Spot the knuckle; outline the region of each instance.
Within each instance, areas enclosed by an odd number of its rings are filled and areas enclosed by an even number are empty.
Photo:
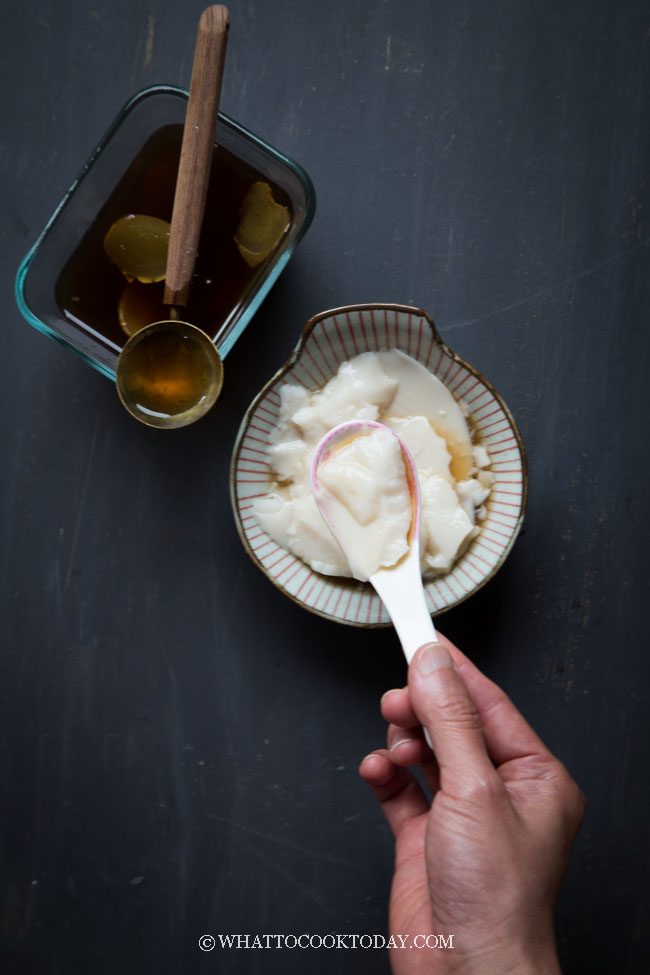
[[[464,778],[461,786],[456,789],[455,798],[463,803],[468,810],[479,808],[483,810],[495,807],[501,802],[505,793],[503,784],[497,774],[484,776],[476,773]]]
[[[566,816],[568,820],[576,830],[581,826],[586,810],[586,796],[567,769],[560,761],[556,759],[556,779],[559,798]]]
[[[523,760],[525,767],[527,778],[544,782],[549,782],[554,789],[561,788],[561,771],[562,767],[558,761],[554,757],[549,754],[541,752],[535,752],[525,756]]]
[[[585,817],[587,806],[587,802],[586,795],[580,787],[576,785],[575,787],[576,791],[575,802],[575,818],[578,826],[581,825]]]
[[[566,788],[567,796],[566,802],[570,818],[576,829],[582,824],[586,810],[586,796],[582,790],[567,772],[567,776],[569,780],[568,784]]]
[[[440,721],[461,731],[473,731],[480,730],[481,725],[479,715],[469,699],[459,694],[450,693],[436,703],[437,714]]]

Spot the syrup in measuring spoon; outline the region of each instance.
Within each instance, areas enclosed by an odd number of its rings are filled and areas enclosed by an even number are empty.
[[[170,427],[176,425],[175,418],[182,417],[184,426],[199,419],[218,397],[223,381],[223,368],[219,359],[216,370],[210,341],[201,330],[187,323],[170,320],[157,323],[154,332],[148,327],[138,332],[124,352],[117,380],[118,393],[125,407],[134,415],[153,426]]]

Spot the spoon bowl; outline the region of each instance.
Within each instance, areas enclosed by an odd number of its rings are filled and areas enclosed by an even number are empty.
[[[318,444],[313,457],[311,472],[312,491],[320,512],[342,550],[347,558],[350,542],[340,530],[322,487],[321,470],[335,452],[358,437],[366,435],[374,430],[386,431],[399,443],[411,505],[411,520],[406,539],[408,550],[394,565],[378,568],[368,576],[368,580],[381,599],[396,630],[408,664],[421,644],[437,640],[435,629],[426,603],[420,567],[420,496],[418,475],[413,457],[399,436],[387,427],[374,421],[356,420],[340,424],[327,433]]]
[[[221,358],[211,340],[203,331],[192,324],[175,320],[154,322],[136,332],[126,344],[120,358],[120,368],[117,373],[117,390],[121,401],[130,414],[146,425],[164,429],[169,429],[187,426],[204,416],[215,403],[221,391],[223,380],[223,367]]]

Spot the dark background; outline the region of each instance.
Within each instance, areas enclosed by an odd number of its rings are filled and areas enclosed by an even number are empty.
[[[439,620],[441,628],[508,692],[588,793],[588,810],[558,909],[558,939],[566,972],[646,972],[648,951],[648,767],[647,539],[650,88],[650,8],[640,0],[330,0],[233,0],[222,110],[303,164],[314,181],[319,202],[315,221],[286,271],[226,360],[226,384],[218,407],[197,426],[170,433],[142,428],[121,409],[111,383],[23,321],[12,298],[16,267],[110,120],[132,92],[155,81],[188,84],[200,2],[4,0],[3,9],[0,266],[5,304],[1,368],[2,484],[0,712],[2,808],[0,919],[3,971],[15,973],[386,972],[382,951],[199,951],[198,938],[206,933],[385,933],[393,841],[357,770],[361,757],[384,740],[377,699],[404,680],[405,669],[393,631],[360,631],[315,618],[282,596],[253,565],[240,544],[229,505],[228,466],[239,423],[253,395],[289,355],[307,318],[329,307],[365,301],[409,302],[430,311],[444,340],[495,384],[515,416],[528,449],[530,492],[526,525],[504,569],[480,594]]]

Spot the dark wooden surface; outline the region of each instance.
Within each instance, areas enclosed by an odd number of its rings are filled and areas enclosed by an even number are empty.
[[[318,211],[312,228],[252,324],[227,358],[224,396],[208,419],[178,434],[145,430],[122,411],[111,383],[24,323],[11,298],[16,267],[99,136],[131,92],[157,81],[188,84],[200,2],[26,0],[3,7],[0,269],[6,306],[1,363],[2,487],[0,708],[2,808],[0,915],[3,972],[56,974],[386,972],[381,951],[198,950],[200,935],[224,933],[384,933],[392,841],[356,770],[362,755],[383,741],[378,696],[404,680],[404,665],[393,632],[361,632],[316,619],[281,596],[252,565],[239,543],[228,498],[228,464],[239,422],[252,396],[287,357],[308,317],[331,306],[364,301],[412,302],[430,311],[444,339],[495,384],[518,420],[529,453],[530,495],[526,526],[503,572],[476,597],[441,620],[441,628],[507,690],[587,792],[589,807],[557,913],[561,953],[566,972],[646,972],[648,951],[648,707],[647,598],[650,84],[650,10],[642,0],[501,0],[234,1],[221,109],[305,165],[317,187]]]

